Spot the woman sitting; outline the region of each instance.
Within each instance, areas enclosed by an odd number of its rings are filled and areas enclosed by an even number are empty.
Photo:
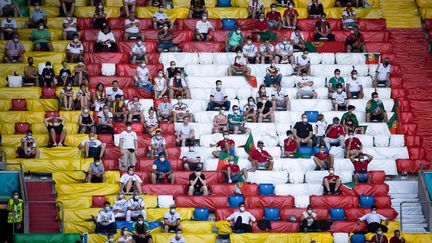
[[[106,26],[104,26],[100,32],[98,34],[95,46],[95,52],[116,52],[118,49],[118,45],[117,47],[116,41],[112,32],[111,31],[110,27]]]
[[[90,133],[91,132],[95,132],[95,126],[93,117],[91,116],[90,111],[88,107],[84,106],[80,115],[78,119],[79,131],[80,134]]]

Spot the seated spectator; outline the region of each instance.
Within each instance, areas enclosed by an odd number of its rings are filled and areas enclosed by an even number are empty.
[[[299,147],[303,144],[307,144],[308,146],[312,146],[312,140],[313,130],[312,125],[308,122],[308,118],[306,114],[302,114],[302,118],[301,116],[302,121],[296,123],[292,131],[295,139],[297,143],[297,147]]]
[[[308,5],[308,12],[309,18],[320,18],[324,13],[324,8],[322,4],[317,0],[312,0]]]
[[[376,234],[371,238],[371,242],[376,243],[387,243],[389,242],[387,236],[384,235],[381,229],[382,228],[377,228]]]
[[[261,98],[261,101],[258,102],[257,105],[258,123],[262,123],[264,119],[268,120],[269,118],[270,122],[274,122],[275,118],[273,106],[272,102],[267,99],[269,98],[265,95],[264,94]]]
[[[381,221],[385,221],[384,222],[387,226],[389,222],[386,217],[378,213],[377,212],[377,208],[374,204],[371,208],[371,212],[364,215],[357,220],[357,224],[360,224],[361,221],[366,221],[367,225],[367,232],[369,232],[373,233],[378,231],[378,229],[383,232],[387,233],[388,229],[385,225],[381,224]]]
[[[161,136],[161,130],[156,128],[155,133],[151,140],[151,148],[150,146],[151,158],[153,158],[157,157],[161,154],[165,154],[166,156],[166,148],[167,144],[165,138]]]
[[[233,64],[229,66],[227,72],[228,72],[228,76],[232,76],[235,74],[240,74],[240,73],[245,76],[250,76],[251,69],[247,66],[248,62],[246,58],[244,57],[241,49],[240,49],[236,51],[237,55],[234,58]]]
[[[354,115],[355,106],[351,105],[348,105],[348,112],[345,112],[342,117],[341,119],[341,123],[344,127],[345,129],[345,133],[348,133],[348,131],[355,131],[358,126],[359,128],[359,123],[357,118],[355,114]]]
[[[8,16],[1,21],[0,30],[1,28],[0,35],[0,39],[3,40],[11,40],[15,38],[14,35],[18,33],[16,33],[18,27],[15,19],[13,19],[13,15],[9,14]]]
[[[163,10],[164,6],[162,5],[159,6],[159,11],[156,11],[153,16],[153,25],[154,29],[159,29],[163,27],[164,27],[165,24],[171,28],[172,28],[172,23],[169,22],[168,16]]]
[[[331,27],[329,22],[327,21],[326,20],[326,14],[321,14],[321,19],[315,23],[315,26],[314,41],[334,41],[335,39],[335,35],[331,33]],[[318,0],[313,0],[316,1]]]
[[[144,116],[143,111],[144,113],[144,108],[140,102],[138,96],[134,96],[132,101],[129,102],[127,106],[128,117],[127,121],[130,122],[134,121],[138,121],[142,123],[144,122]]]
[[[180,69],[176,73],[176,75],[169,80],[169,98],[172,99],[176,97],[176,96],[185,97],[186,99],[190,99],[191,98],[189,89],[187,84],[184,78],[182,78]]]
[[[378,65],[375,74],[376,72],[373,82],[373,86],[374,88],[381,87],[389,87],[390,85],[390,75],[392,70],[392,66],[390,63],[390,59],[387,57],[385,57],[383,63],[381,63]]]
[[[86,173],[86,182],[91,183],[100,183],[104,182],[104,173],[105,171],[104,166],[100,161],[99,157],[95,157],[94,162],[91,163],[87,172]],[[87,148],[87,142],[86,144],[86,150]],[[90,141],[93,142],[95,141]]]
[[[148,63],[148,57],[147,59],[146,49],[145,45],[142,40],[141,37],[137,37],[136,39],[136,43],[135,43],[131,46],[130,57],[130,61],[132,64],[139,63]]]
[[[89,139],[84,140],[81,144],[82,145],[83,144],[84,145],[82,149],[84,149],[85,155],[84,153],[84,158],[93,158],[98,159],[103,157],[106,148],[106,144],[97,139],[94,132],[90,132],[89,135]]]
[[[142,185],[142,181],[140,177],[136,174],[135,173],[135,167],[130,165],[127,169],[127,173],[123,174],[120,179],[120,185],[124,193],[128,194],[131,190],[136,191],[140,194],[142,194],[141,185]]]
[[[273,163],[273,158],[268,152],[264,150],[264,144],[262,141],[258,141],[256,149],[251,151],[248,160],[251,161],[253,171],[261,169],[272,171],[274,162]]]
[[[44,120],[44,123],[48,130],[50,139],[50,143],[49,146],[62,146],[66,136],[66,129],[64,128],[65,120],[64,118],[53,116],[54,117],[49,117]],[[57,136],[60,136],[59,142],[57,142]]]
[[[271,11],[266,14],[266,18],[270,29],[274,29],[275,28],[278,30],[280,30],[282,26],[282,23],[283,21],[280,13],[276,11],[276,4],[272,4],[271,7]]]
[[[371,177],[369,173],[368,172],[368,164],[372,161],[373,157],[373,156],[370,155],[365,153],[358,153],[357,155],[353,155],[349,157],[354,166],[354,180],[355,184],[362,183],[370,183],[371,181]]]
[[[32,136],[32,132],[33,131],[29,130],[26,132],[26,136],[22,137],[21,140],[21,144],[19,148],[18,146],[17,152],[18,158],[39,158],[39,154],[40,154],[39,150],[37,148],[36,141]]]
[[[361,80],[358,79],[357,71],[356,70],[352,70],[351,73],[351,77],[348,77],[346,81],[346,90],[348,99],[363,99],[364,96],[363,91],[363,86]]]
[[[207,19],[207,14],[203,14],[201,20],[199,20],[196,22],[195,33],[195,40],[200,41],[211,41],[212,39],[211,32],[214,31],[214,28],[212,24]]]
[[[252,223],[256,222],[256,218],[249,212],[245,210],[245,205],[243,202],[239,204],[239,211],[237,211],[230,215],[226,220],[233,223],[233,226],[234,232],[241,232],[248,233],[252,232]]]
[[[19,8],[15,2],[16,1],[8,0],[3,0],[0,6],[0,13],[2,13],[1,17],[2,16],[10,16],[19,17],[21,14]]]
[[[266,75],[264,78],[264,82],[266,87],[270,87],[274,84],[279,83],[279,85],[282,80],[282,74],[281,74],[279,69],[276,65],[276,61],[275,60],[271,60],[271,64],[270,65],[266,70]]]
[[[125,29],[124,39],[125,41],[130,40],[135,40],[140,41],[138,40],[144,41],[145,39],[144,33],[140,33],[140,27],[139,29],[140,23],[140,21],[139,20],[135,18],[135,14],[136,13],[132,12],[128,15],[130,16],[124,21]],[[143,43],[139,43],[141,44],[138,46],[144,45]],[[145,52],[145,46],[144,48],[144,54]]]
[[[121,155],[122,156],[120,162],[120,169],[123,169],[128,168],[131,166],[135,166],[136,164],[136,160],[138,149],[138,145],[137,134],[133,131],[132,130],[131,124],[130,122],[126,122],[126,131],[124,131],[120,133],[119,144]]]
[[[184,237],[182,236],[182,232],[181,230],[177,230],[176,234],[175,235],[171,237],[170,242],[177,242],[182,243],[186,242]]]
[[[192,196],[195,195],[202,195],[207,196],[208,194],[208,188],[206,184],[206,178],[204,174],[202,173],[200,168],[197,168],[194,172],[189,175],[188,195]]]
[[[105,26],[107,25],[107,19],[106,21],[107,14],[104,9],[103,2],[99,2],[95,9],[93,16],[92,23],[93,28],[100,29]]]
[[[296,26],[294,30],[295,31],[291,33],[290,38],[291,44],[293,45],[293,49],[297,51],[298,50],[304,50],[305,48],[305,43],[306,43],[304,35],[301,31],[300,27]]]
[[[176,134],[177,138],[176,139],[177,145],[184,147],[187,146],[193,146],[195,138],[195,132],[193,127],[189,123],[189,117],[185,117],[183,121],[183,124],[179,125],[176,130]]]
[[[112,109],[113,117],[113,121],[117,122],[121,122],[126,120],[126,109],[124,101],[123,102],[122,97],[120,94],[116,94],[118,95],[115,95],[115,99],[112,103]]]
[[[98,83],[96,86],[96,89],[93,96],[93,102],[94,110],[97,112],[102,110],[104,106],[108,103],[107,100],[105,89],[104,85],[102,83]]]
[[[273,84],[274,87],[271,94],[273,110],[275,111],[280,110],[290,111],[291,109],[291,103],[289,99],[289,97],[287,93],[281,89],[281,87],[280,83],[277,82]]]
[[[242,111],[243,116],[245,121],[249,121],[256,122],[257,120],[257,106],[253,97],[249,97],[248,100],[247,104],[244,105]]]
[[[34,5],[34,10],[30,13],[29,18],[29,19],[25,24],[25,28],[40,28],[40,25],[45,26],[46,26],[47,22],[47,15],[46,11],[41,9],[40,7],[40,3],[39,2],[35,2]]]
[[[168,81],[166,77],[165,77],[162,69],[159,69],[158,72],[157,76],[153,79],[154,83],[153,87],[155,98],[158,99],[163,98],[161,97],[166,96],[168,97],[166,93],[168,91],[168,87],[167,83]]]
[[[79,89],[76,94],[76,98],[74,102],[74,108],[76,109],[80,109],[83,107],[90,107],[91,105],[91,94],[90,92],[85,85],[86,84],[81,84]]]
[[[42,73],[39,80],[40,86],[48,86],[50,87],[55,86],[56,83],[55,74],[50,61],[49,63],[49,61],[45,63],[45,67],[43,68]],[[70,84],[70,86],[72,90],[72,86]],[[73,94],[73,91],[72,92]]]
[[[145,118],[145,127],[147,134],[152,135],[153,135],[158,127],[159,127],[158,118],[153,107],[150,107],[148,114]]]
[[[164,233],[175,232],[181,232],[182,228],[180,224],[181,223],[180,218],[181,220],[180,214],[176,211],[176,207],[174,204],[170,206],[170,210],[167,212],[165,212],[163,218],[164,218],[163,227],[163,231]]]
[[[259,16],[259,17],[255,24],[255,28],[254,32],[258,33],[257,34],[257,40],[260,42],[264,42],[267,40],[272,41],[270,42],[276,41],[277,37],[275,32],[272,32],[269,26],[269,24],[265,18],[264,13],[260,13]]]
[[[259,14],[264,12],[264,6],[261,0],[252,0],[249,2],[248,11],[248,17],[254,19],[258,18]]]
[[[347,2],[346,7],[346,9],[342,11],[342,22],[343,26],[341,27],[345,30],[348,30],[353,28],[354,27],[359,25],[356,22],[356,14],[355,10],[353,10],[351,6],[351,2]]]
[[[316,165],[316,166],[315,170],[328,170],[329,168],[333,168],[334,162],[334,155],[329,153],[330,152],[325,152],[326,147],[324,147],[326,146],[322,144],[320,145],[319,146],[319,152],[315,154],[314,155],[313,159]]]
[[[165,77],[166,75],[168,79],[170,79],[176,76],[179,70],[181,74],[181,70],[178,66],[177,68],[176,65],[175,61],[171,61],[170,64],[170,65],[166,70]]]
[[[228,117],[225,113],[225,108],[223,107],[222,106],[218,114],[214,116],[213,121],[213,133],[223,133],[224,131],[228,131]]]
[[[158,104],[157,110],[158,112],[158,118],[159,122],[172,122],[173,120],[173,107],[169,100],[167,95],[165,93],[162,98],[162,102]]]
[[[345,146],[344,142],[345,140],[345,131],[344,127],[340,124],[340,121],[338,117],[334,117],[333,120],[333,124],[329,124],[326,129],[326,136],[324,140],[326,147],[330,149],[331,145],[338,143],[343,149]]]
[[[259,61],[259,54],[257,46],[252,42],[252,37],[249,36],[248,35],[246,44],[243,46],[242,50],[243,56],[248,60],[246,61],[250,64],[257,64]]]
[[[95,233],[102,233],[102,232],[106,233],[108,232],[113,234],[116,233],[117,227],[115,220],[114,212],[112,210],[108,201],[104,201],[104,208],[99,211],[96,221],[96,226]]]
[[[175,176],[173,173],[170,162],[165,158],[165,154],[163,152],[159,153],[159,154],[158,158],[154,160],[152,168],[151,177],[151,182],[152,184],[161,183],[166,183],[170,182],[172,184],[176,183],[175,182]]]
[[[354,26],[351,31],[351,33],[346,39],[345,44],[347,49],[347,53],[356,52],[364,53],[367,52],[363,34],[359,32],[359,28],[358,26]]]
[[[204,15],[202,14],[207,14],[207,12],[204,0],[192,0],[190,3],[189,13],[188,14],[188,18],[200,18]]]
[[[117,242],[120,243],[131,243],[133,242],[133,238],[131,237],[129,233],[128,228],[129,227],[125,226],[121,228],[120,235],[118,238]]]
[[[317,222],[317,215],[313,210],[312,205],[308,205],[306,211],[302,213],[301,224],[301,231],[305,232],[312,231],[312,232],[317,230],[318,229]]]
[[[27,60],[28,64],[24,69],[23,82],[23,86],[34,86],[39,85],[38,76],[38,69],[34,66],[33,65],[33,59],[32,57],[28,57]]]
[[[74,38],[75,36],[79,37],[79,33],[77,29],[77,23],[76,19],[72,18],[72,14],[73,12],[70,13],[68,12],[65,19],[62,21],[63,25],[63,29],[62,36],[63,40],[70,40]]]
[[[158,32],[158,46],[157,48],[158,52],[172,52],[176,51],[177,48],[173,45],[173,35],[172,31],[169,30],[168,23],[167,25],[166,23],[162,25],[162,30]]]
[[[96,43],[94,49],[95,52],[116,52],[118,51],[118,47],[114,36],[109,26],[105,25],[98,33]]]
[[[243,36],[241,33],[241,28],[238,24],[235,30],[231,30],[225,37],[226,47],[225,51],[228,52],[236,52],[243,47],[240,46],[243,44]]]
[[[77,62],[77,64],[74,69],[73,71],[74,75],[73,79],[73,83],[78,86],[82,84],[86,84],[84,85],[88,86],[88,76],[85,64],[84,63],[80,58]],[[96,87],[97,89],[97,86]]]
[[[314,83],[308,76],[306,72],[303,72],[301,75],[301,79],[298,79],[297,84],[297,90],[298,90],[296,95],[297,97],[297,99],[302,99],[306,97],[309,98],[315,99],[317,98],[317,94],[313,87]]]
[[[287,137],[284,141],[284,149],[283,151],[285,156],[289,158],[294,158],[297,150],[297,143],[291,130],[287,130],[286,134],[287,136]]]
[[[343,91],[343,88],[341,84],[337,84],[336,88],[336,92],[333,92],[332,95],[332,103],[334,111],[346,111],[347,109],[347,103],[348,103],[347,99],[347,95],[345,91]]]
[[[120,95],[123,96],[124,94],[123,89],[122,91],[119,87],[119,84],[117,80],[115,80],[112,82],[112,86],[111,88],[107,88],[106,93],[107,101],[108,104],[112,104],[112,103],[115,99],[116,95]]]
[[[142,215],[138,215],[137,220],[137,222],[133,224],[133,240],[134,238],[135,242],[139,242],[152,243],[153,241],[151,234],[150,236],[150,231],[147,223]]]
[[[348,158],[352,156],[356,156],[361,153],[362,153],[362,144],[360,140],[356,137],[354,137],[354,131],[350,130],[348,134],[348,138],[345,141],[345,146],[346,150],[345,154],[345,158]]]
[[[260,45],[259,54],[261,60],[261,64],[272,63],[274,59],[274,51],[275,51],[274,47],[270,42],[269,40],[266,40],[265,43],[264,43]]]
[[[7,43],[5,47],[3,61],[6,63],[22,63],[23,61],[23,54],[25,53],[25,49],[21,41],[20,41],[17,33],[13,33],[13,39],[7,41]]]
[[[268,95],[267,94],[267,93],[265,85],[264,86],[263,84],[259,86],[256,96],[256,100],[257,102],[261,102],[263,97]]]
[[[384,106],[383,101],[378,98],[378,93],[373,91],[372,95],[372,99],[368,101],[367,105],[366,106],[366,122],[387,122],[388,120],[387,114]]]
[[[236,183],[236,184],[244,180],[247,180],[248,174],[247,175],[247,170],[244,168],[240,170],[240,169],[239,165],[234,162],[234,158],[231,156],[229,156],[228,159],[228,164],[227,164],[223,167],[223,171],[225,176],[225,182],[230,183]]]
[[[73,14],[75,9],[75,0],[60,0],[62,13],[64,15]]]
[[[195,156],[198,154],[193,150],[193,146],[189,146],[189,149],[185,152],[187,153],[182,153],[183,157],[180,159],[182,159],[183,167],[185,171],[194,171],[198,168],[202,169],[203,167],[203,163],[200,156]]]
[[[301,73],[305,72],[309,75],[311,74],[311,70],[310,65],[311,67],[310,58],[308,57],[309,51],[306,49],[304,49],[302,55],[295,57],[295,66],[294,70],[297,74],[298,77],[299,75],[300,77]]]
[[[290,41],[289,41],[287,36],[284,36],[282,41],[276,44],[275,49],[275,59],[276,63],[284,64],[288,64],[289,63],[294,64],[293,46]]]
[[[114,130],[112,121],[113,117],[113,114],[109,111],[109,107],[107,105],[103,105],[103,110],[98,112],[97,115],[98,119],[97,130],[97,134],[114,134]]]
[[[324,195],[329,195],[327,194],[335,195],[339,194],[339,190],[342,183],[340,177],[334,174],[334,168],[330,167],[328,171],[329,171],[329,175],[324,177],[323,179]]]
[[[136,6],[136,0],[123,0],[123,9],[126,17],[131,17],[131,15],[134,15]]]
[[[88,107],[84,106],[82,109],[82,111],[78,119],[79,131],[80,134],[84,134],[86,133],[95,132],[96,131],[95,126],[94,120],[90,113],[90,111]]]
[[[338,83],[339,84],[341,85],[343,90],[345,91],[345,82],[344,78],[340,76],[340,71],[339,69],[335,69],[334,74],[334,76],[330,78],[328,82],[327,81],[327,86],[329,94],[329,98],[332,98],[332,93],[335,92],[336,92],[337,88]]]
[[[217,147],[220,149],[212,152],[212,155],[217,158],[219,158],[220,157],[222,152],[223,152],[230,155],[235,156],[235,141],[229,138],[229,133],[228,131],[224,131],[223,134],[223,140],[218,141],[216,144],[210,144],[210,147]]]
[[[36,29],[32,31],[30,36],[30,40],[32,40],[34,45],[34,51],[53,51],[53,47],[51,41],[51,35],[49,31],[45,29],[44,24],[40,22],[38,29]]]
[[[181,94],[177,96],[177,103],[173,106],[172,110],[173,114],[173,118],[175,123],[184,120],[184,118],[188,118],[190,122],[191,121],[193,120],[193,114],[189,112],[188,105],[184,103],[183,103]]]
[[[137,75],[134,77],[135,85],[140,88],[143,88],[147,90],[152,91],[153,90],[152,83],[151,79],[150,72],[146,64],[146,62],[141,62],[141,64],[137,67],[136,72]]]
[[[245,127],[245,121],[244,117],[240,112],[239,108],[237,105],[233,105],[232,110],[233,110],[233,114],[228,114],[228,130],[234,134],[246,133],[250,133],[250,129]]]
[[[133,197],[127,200],[127,204],[126,221],[131,222],[132,222],[132,218],[136,218],[140,216],[145,220],[146,220],[146,212],[145,210],[144,199],[138,195],[141,194],[137,191],[133,191]]]
[[[207,107],[207,111],[212,111],[217,110],[214,108],[218,108],[220,109],[225,106],[225,110],[229,110],[231,104],[226,93],[226,91],[222,86],[222,81],[217,79],[216,83],[216,87],[212,88],[210,96],[210,101]]]
[[[406,242],[404,238],[400,235],[400,231],[399,230],[395,230],[394,232],[394,236],[390,239],[390,243],[404,243]]]
[[[72,76],[71,70],[68,67],[68,63],[67,61],[63,61],[62,63],[62,67],[59,71],[59,77],[57,81],[57,86],[63,86],[70,82],[73,82],[71,75]]]
[[[117,194],[117,199],[114,201],[113,210],[116,219],[119,218],[124,218],[126,217],[127,205],[128,200],[125,197],[123,190],[120,190]]]

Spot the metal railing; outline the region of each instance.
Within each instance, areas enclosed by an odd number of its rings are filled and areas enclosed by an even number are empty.
[[[59,201],[31,201],[28,203],[33,204],[55,204],[57,211],[57,219],[58,219],[59,211],[60,209],[61,213],[61,220],[58,220],[58,221],[60,228],[60,230],[63,234],[64,230],[64,206],[63,202]]]

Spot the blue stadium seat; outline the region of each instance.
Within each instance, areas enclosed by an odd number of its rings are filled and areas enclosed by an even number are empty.
[[[353,234],[350,239],[351,243],[364,243],[366,240],[366,238],[364,234]]]
[[[225,30],[234,30],[236,26],[236,20],[233,18],[222,18],[222,29]]]
[[[232,195],[234,196],[229,196],[228,198],[228,202],[229,208],[235,208],[239,207],[239,204],[243,202],[244,202],[244,196],[242,195]]]
[[[318,146],[314,146],[313,149],[313,154],[315,154],[319,153],[319,147]],[[326,146],[324,151],[328,153],[329,151],[329,150]]]
[[[370,195],[360,195],[359,198],[359,203],[360,207],[369,208],[374,205],[374,196]]]
[[[329,213],[330,211],[330,219],[333,220],[339,221],[340,220],[345,220],[345,213],[343,208],[330,208]]]
[[[259,194],[261,195],[265,195],[269,196],[270,195],[274,195],[274,186],[273,184],[261,183],[263,184],[259,184],[258,188],[259,190]]]
[[[231,0],[217,0],[217,7],[231,7]]]
[[[317,111],[306,111],[304,112],[307,116],[308,120],[308,122],[314,123],[317,122],[318,117],[317,119],[319,112]]]
[[[300,146],[297,150],[297,157],[302,158],[310,158],[312,155],[312,147],[308,146]]]
[[[271,221],[279,221],[280,219],[280,212],[279,208],[264,208],[264,218]]]
[[[208,208],[196,208],[194,209],[193,220],[203,221],[207,221],[209,218],[209,212]]]

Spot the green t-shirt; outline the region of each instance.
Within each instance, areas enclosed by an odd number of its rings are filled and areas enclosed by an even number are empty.
[[[244,117],[242,115],[230,114],[228,116],[228,121],[232,120],[233,121],[240,122],[244,121]],[[241,124],[234,123],[236,124],[232,123],[229,122],[228,125],[229,127],[238,126]]]
[[[50,37],[50,32],[48,30],[44,29],[45,30],[33,30],[31,34],[31,39],[35,38],[37,39],[32,42],[36,43],[49,43]],[[46,37],[42,39],[41,39],[42,37]]]
[[[235,46],[240,45],[243,41],[243,37],[241,33],[239,34],[234,30],[232,31],[228,34],[230,37],[228,44],[230,46]]]
[[[337,84],[342,84],[342,86],[345,82],[343,78],[342,77],[336,78],[338,77],[333,77],[327,82],[332,85],[332,89],[336,89]]]
[[[350,127],[355,126],[355,127],[359,126],[359,123],[355,114],[350,114],[349,112],[345,112],[347,113],[344,113],[341,119],[341,121],[342,125],[345,121],[345,125],[349,126]]]

